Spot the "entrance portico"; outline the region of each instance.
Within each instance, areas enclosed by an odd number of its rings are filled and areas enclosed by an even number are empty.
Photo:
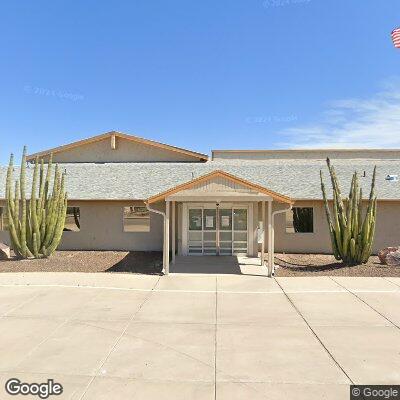
[[[170,250],[172,254],[171,262],[174,263],[176,255],[181,256],[241,256],[256,257],[261,249],[260,264],[268,266],[268,275],[272,276],[274,267],[273,258],[273,202],[288,204],[290,209],[292,203],[291,199],[258,185],[222,171],[215,171],[211,173],[192,180],[151,198],[147,202],[148,210],[164,215],[163,265],[165,274],[169,274]],[[268,262],[264,260],[266,238],[268,242]],[[165,205],[165,214],[162,210],[162,201]],[[259,250],[259,241],[262,246]]]

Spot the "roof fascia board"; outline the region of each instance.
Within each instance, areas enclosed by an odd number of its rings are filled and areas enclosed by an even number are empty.
[[[58,153],[69,150],[74,148],[93,143],[100,141],[113,136],[124,139],[147,145],[152,146],[179,153],[183,154],[206,161],[208,160],[208,155],[191,151],[181,148],[158,142],[136,136],[130,135],[115,131],[111,131],[96,136],[60,146],[54,148],[31,154],[27,156],[27,161],[31,161],[38,157],[42,157],[48,155]]]
[[[273,199],[284,203],[293,204],[293,200],[286,196],[272,191],[259,185],[250,182],[225,172],[226,171],[217,170],[185,183],[179,185],[173,188],[154,196],[150,197],[148,200],[149,204],[156,202],[181,191],[189,188],[196,184],[206,181],[215,177],[221,177],[226,178],[242,185],[249,188],[272,197]]]

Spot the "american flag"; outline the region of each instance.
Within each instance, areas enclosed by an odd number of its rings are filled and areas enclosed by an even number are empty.
[[[400,28],[397,28],[393,30],[391,34],[394,45],[396,48],[400,48]]]

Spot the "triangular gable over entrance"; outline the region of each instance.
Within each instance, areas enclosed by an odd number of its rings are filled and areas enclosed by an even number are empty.
[[[53,154],[53,161],[61,163],[68,163],[85,162],[89,163],[98,162],[104,163],[121,162],[203,162],[209,160],[207,155],[165,144],[142,138],[137,136],[129,135],[120,132],[112,131],[103,134],[33,154],[27,157],[27,161],[32,161],[37,157],[42,158],[46,161],[52,152]]]
[[[238,177],[221,170],[217,170],[175,187],[169,190],[149,198],[148,201],[149,204],[162,200],[167,199],[179,200],[179,198],[186,199],[191,196],[194,198],[202,196],[202,198],[224,196],[241,197],[245,197],[257,199],[257,195],[270,196],[273,200],[289,204],[293,204],[293,200],[284,195],[277,193],[266,188]]]

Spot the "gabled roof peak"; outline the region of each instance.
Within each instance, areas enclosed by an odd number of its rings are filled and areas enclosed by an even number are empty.
[[[207,161],[208,157],[207,155],[189,150],[174,146],[155,141],[113,130],[113,131],[106,132],[101,134],[60,146],[39,152],[28,155],[26,160],[31,161],[38,157],[42,157],[50,155],[51,153],[55,154],[81,146],[100,141],[110,138],[111,142],[111,146],[113,146],[113,139],[115,147],[115,138],[119,138],[147,145],[174,152],[180,153],[198,160],[199,161]]]
[[[287,196],[268,189],[267,188],[244,179],[229,173],[223,170],[215,170],[205,174],[184,183],[176,186],[158,194],[151,197],[146,201],[149,203],[154,203],[158,201],[163,200],[168,196],[174,194],[192,187],[197,184],[218,177],[222,177],[242,185],[248,188],[253,189],[267,195],[272,197],[274,200],[285,203],[293,204],[293,200]]]

